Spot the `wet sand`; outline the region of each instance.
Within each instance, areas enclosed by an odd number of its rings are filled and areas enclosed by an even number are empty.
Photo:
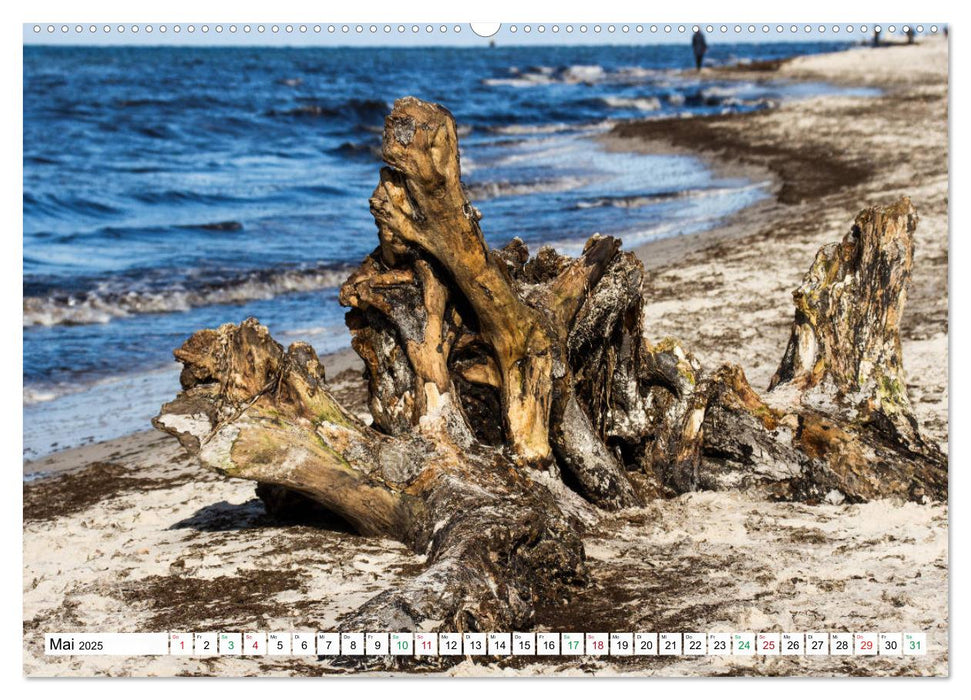
[[[859,209],[908,194],[920,212],[913,280],[902,331],[909,392],[925,431],[947,448],[947,53],[944,41],[928,39],[924,44],[801,58],[756,72],[725,72],[740,79],[820,80],[880,87],[881,98],[820,97],[749,115],[624,123],[606,138],[608,147],[649,152],[670,149],[700,154],[720,170],[772,178],[776,198],[744,211],[716,232],[648,245],[637,250],[649,269],[645,328],[653,340],[676,335],[708,366],[737,361],[756,387],[764,388],[782,354],[792,316],[790,296],[820,246],[841,239]],[[393,541],[360,537],[329,526],[270,521],[248,482],[227,480],[197,468],[169,438],[150,432],[57,454],[26,466],[24,471],[58,470],[61,475],[24,484],[24,671],[29,675],[315,675],[349,670],[310,659],[43,657],[44,631],[282,631],[327,629],[370,597],[415,574],[424,560]],[[569,603],[540,609],[537,629],[568,631],[742,631],[927,631],[930,651],[927,657],[885,658],[854,657],[555,659],[543,663],[522,659],[375,665],[363,670],[378,674],[421,671],[450,675],[656,675],[943,675],[948,671],[947,508],[885,501],[847,507],[767,503],[734,493],[697,493],[604,517],[584,540],[594,583]],[[357,412],[365,413],[363,389],[352,368],[340,374],[327,362],[339,398]]]

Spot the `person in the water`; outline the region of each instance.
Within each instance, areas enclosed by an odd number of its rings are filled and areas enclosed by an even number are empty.
[[[704,55],[707,50],[707,44],[703,33],[700,28],[695,30],[692,39],[692,47],[696,64],[696,69],[700,71],[702,64]]]

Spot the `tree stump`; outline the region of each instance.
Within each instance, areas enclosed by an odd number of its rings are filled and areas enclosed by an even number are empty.
[[[196,332],[174,355],[183,365],[181,393],[152,422],[177,438],[203,465],[231,477],[256,480],[269,507],[279,509],[314,502],[366,535],[392,537],[427,555],[428,568],[404,588],[380,594],[343,622],[342,629],[404,631],[430,625],[449,630],[528,629],[538,601],[565,598],[586,580],[582,534],[601,509],[617,509],[696,489],[746,489],[771,498],[856,501],[891,496],[921,500],[946,498],[947,462],[938,449],[922,440],[905,395],[899,334],[917,219],[909,200],[863,212],[842,243],[822,249],[798,291],[792,337],[767,397],[759,397],[735,365],[707,371],[675,339],[649,343],[642,324],[644,266],[614,238],[594,234],[576,259],[543,246],[533,257],[519,238],[494,251],[484,243],[479,214],[463,190],[455,121],[445,107],[403,97],[385,122],[381,179],[370,201],[380,243],[340,289],[354,348],[365,362],[372,425],[365,425],[345,411],[327,390],[324,368],[311,346],[298,342],[285,349],[255,319]]]

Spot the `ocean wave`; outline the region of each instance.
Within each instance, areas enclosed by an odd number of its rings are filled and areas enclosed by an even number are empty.
[[[350,99],[336,104],[321,101],[317,98],[310,97],[299,100],[305,103],[289,109],[272,109],[267,112],[267,116],[276,117],[301,118],[318,118],[351,117],[361,122],[372,123],[376,122],[383,123],[384,118],[390,111],[390,105],[383,100],[373,99]]]
[[[106,104],[98,103],[93,103],[102,109],[109,107],[120,110],[135,110],[144,108],[153,112],[169,109],[201,109],[212,110],[218,107],[225,107],[226,103],[214,94],[208,93],[194,93],[180,94],[176,97],[168,98],[155,96],[151,97],[120,99],[113,100]]]
[[[217,232],[237,232],[242,231],[244,227],[242,223],[230,220],[225,221],[196,224],[180,225],[179,228],[184,229]]]
[[[578,188],[587,184],[587,180],[577,177],[565,177],[525,182],[517,182],[497,181],[467,184],[466,189],[468,195],[471,200],[480,202],[507,196],[520,196],[541,193],[562,192]]]
[[[580,200],[574,205],[576,209],[591,209],[605,207],[609,207],[627,209],[638,208],[678,198],[687,195],[671,193],[667,195],[661,194],[651,194],[609,197],[600,197],[588,200]]]
[[[53,402],[68,396],[80,394],[95,388],[110,386],[130,379],[142,373],[125,373],[125,374],[106,376],[90,376],[74,377],[70,381],[48,382],[41,382],[30,384],[25,383],[23,389],[23,407]],[[173,364],[170,364],[163,368],[154,368],[143,370],[144,374],[156,374],[162,371],[171,372]]]
[[[162,191],[143,191],[132,194],[131,197],[144,204],[155,205],[198,204],[207,205],[234,204],[245,204],[246,200],[236,196],[215,193],[215,194],[184,190],[169,189]]]
[[[663,79],[670,74],[670,69],[648,68],[640,66],[625,66],[617,69],[612,76],[615,80],[631,83],[640,83],[649,81],[656,82]]]
[[[569,132],[595,132],[608,130],[617,124],[616,119],[602,119],[602,120],[573,123],[557,122],[538,124],[512,124],[491,126],[484,130],[493,134],[508,136],[517,136],[524,137],[542,135],[554,135]],[[513,142],[513,144],[526,140],[521,139]],[[509,145],[509,143],[501,143],[497,145]]]
[[[23,207],[25,215],[40,216],[46,216],[55,218],[72,217],[80,215],[95,218],[114,216],[120,214],[121,210],[112,205],[83,197],[66,196],[62,197],[51,194],[34,195],[26,190],[23,195]]]
[[[608,196],[578,201],[575,205],[575,209],[587,209],[603,207],[610,207],[626,209],[638,208],[655,204],[683,199],[694,199],[723,196],[728,194],[745,192],[766,187],[769,182],[751,182],[740,186],[718,187],[690,188],[666,191],[616,196]]]
[[[545,85],[555,82],[550,76],[538,73],[527,73],[518,77],[500,78],[488,78],[482,80],[482,84],[488,86],[529,87]]]
[[[616,96],[609,96],[601,98],[601,102],[608,107],[619,109],[635,109],[644,112],[658,111],[661,107],[661,101],[656,97],[647,97],[635,98]]]
[[[142,314],[165,313],[212,305],[241,303],[254,300],[269,299],[288,293],[314,291],[337,287],[344,282],[350,271],[349,267],[320,266],[314,268],[255,271],[240,277],[193,287],[177,286],[153,290],[125,290],[106,288],[83,292],[67,293],[54,292],[43,296],[28,296],[23,299],[23,327],[108,323],[112,320]]]
[[[681,92],[672,92],[661,96],[661,100],[669,106],[677,108],[691,108],[720,107],[725,111],[734,111],[740,109],[759,109],[772,108],[778,106],[778,100],[764,96],[745,96],[741,89],[725,88],[717,86],[712,86],[707,88],[688,90]],[[695,115],[689,112],[685,112],[678,117],[690,117]]]
[[[482,79],[482,84],[489,86],[502,86],[527,88],[558,83],[592,85],[604,81],[608,74],[601,65],[573,65],[556,69],[546,66],[533,66],[521,71],[517,67],[510,68],[508,76]]]
[[[736,111],[740,109],[773,109],[779,106],[779,101],[774,99],[766,98],[751,99],[729,98],[721,103],[722,113],[728,113]]]
[[[526,135],[553,134],[571,130],[578,128],[578,126],[564,123],[550,123],[546,124],[513,124],[489,127],[488,131],[495,134],[519,136]]]
[[[537,74],[552,75],[556,72],[556,68],[551,66],[539,65],[527,67],[524,72],[532,74]]]
[[[23,390],[23,404],[26,405],[49,402],[63,395],[64,391],[58,391],[53,387],[33,387],[25,386]]]
[[[608,74],[602,66],[595,64],[579,64],[561,68],[553,73],[552,77],[555,81],[568,84],[581,84],[592,85],[601,82],[606,78]]]

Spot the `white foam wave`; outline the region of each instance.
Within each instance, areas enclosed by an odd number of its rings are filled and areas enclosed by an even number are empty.
[[[573,65],[558,71],[552,67],[544,66],[532,67],[522,71],[517,68],[511,68],[509,77],[488,78],[482,80],[483,84],[489,86],[502,86],[526,88],[556,83],[579,84],[594,84],[604,80],[609,76],[601,65]]]
[[[469,198],[474,201],[485,201],[506,196],[520,196],[530,194],[568,191],[586,185],[588,181],[577,177],[565,177],[553,179],[519,183],[500,181],[478,183],[467,185],[466,187]]]
[[[771,184],[767,181],[759,181],[737,186],[691,188],[668,192],[663,192],[612,197],[604,197],[580,201],[575,205],[579,209],[588,209],[602,207],[610,207],[626,209],[638,208],[681,199],[701,199],[728,196],[765,188]]]
[[[508,125],[491,127],[490,130],[494,133],[504,135],[523,135],[552,134],[562,132],[578,128],[577,126],[563,123],[550,123],[548,124],[529,125],[527,124],[512,124]]]
[[[38,388],[24,387],[23,394],[23,405],[29,405],[51,401],[57,398],[61,394],[55,390],[48,388]]]
[[[526,87],[531,87],[550,84],[554,81],[547,75],[529,73],[517,77],[503,78],[490,78],[481,80],[483,84],[489,86]]]
[[[101,290],[78,294],[26,297],[23,301],[23,327],[108,323],[113,319],[142,314],[174,312],[204,306],[237,303],[262,299],[270,299],[287,293],[312,291],[337,287],[347,278],[350,268],[317,268],[308,270],[289,270],[254,273],[247,277],[211,286],[189,289],[176,287],[158,290],[135,290],[123,291]]]
[[[645,112],[655,111],[661,109],[661,103],[659,99],[655,97],[632,98],[616,96],[608,96],[601,99],[609,107],[623,109],[629,108]]]
[[[573,65],[564,70],[560,76],[562,81],[568,83],[586,83],[590,84],[598,82],[604,78],[605,72],[602,66],[598,65]]]

